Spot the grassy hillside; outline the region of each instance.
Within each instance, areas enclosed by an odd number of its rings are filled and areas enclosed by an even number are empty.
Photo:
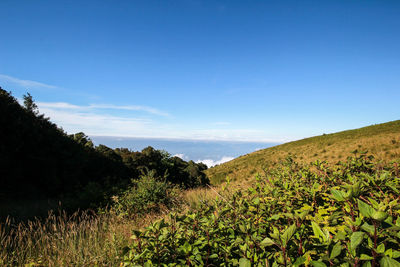
[[[223,164],[209,169],[206,172],[213,184],[217,184],[223,181],[228,177],[232,180],[240,180],[247,179],[262,171],[267,167],[285,158],[290,154],[296,158],[296,161],[308,163],[317,160],[326,160],[330,162],[335,162],[346,159],[355,150],[362,151],[366,151],[380,160],[389,161],[400,157],[400,120],[390,122],[331,134],[326,134],[319,136],[304,139],[261,150],[245,155]]]

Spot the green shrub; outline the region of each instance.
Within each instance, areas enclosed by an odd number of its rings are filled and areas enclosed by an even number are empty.
[[[157,221],[143,231],[135,231],[133,237],[134,243],[126,249],[123,266],[261,266],[366,266],[399,266],[400,252],[400,182],[397,164],[382,167],[371,163],[371,158],[361,155],[333,167],[326,167],[326,162],[317,161],[307,166],[299,165],[290,158],[280,167],[268,171],[265,177],[258,177],[256,185],[245,192],[239,191],[230,198],[218,198],[212,206],[208,203],[201,206],[198,210],[182,215],[171,214],[168,220]]]
[[[142,174],[139,180],[131,180],[132,184],[124,191],[120,195],[112,197],[112,205],[111,210],[117,213],[118,215],[131,217],[137,214],[143,214],[151,212],[157,212],[164,208],[171,208],[175,206],[179,203],[179,199],[178,195],[180,189],[176,186],[166,181],[165,177],[162,179],[155,176],[155,170],[149,171],[145,174]]]

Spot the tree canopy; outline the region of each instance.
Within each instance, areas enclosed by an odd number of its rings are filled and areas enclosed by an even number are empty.
[[[0,202],[9,199],[58,197],[70,194],[80,194],[87,188],[97,188],[98,194],[103,194],[112,188],[128,182],[133,178],[138,180],[144,169],[154,170],[159,177],[164,177],[169,181],[187,188],[207,184],[208,180],[203,172],[207,167],[203,164],[197,164],[192,161],[188,162],[176,157],[172,157],[168,152],[148,147],[139,152],[135,152],[125,148],[112,149],[104,145],[95,146],[88,136],[81,132],[69,135],[43,115],[39,113],[38,108],[29,92],[23,98],[24,107],[11,94],[0,87],[0,183]]]

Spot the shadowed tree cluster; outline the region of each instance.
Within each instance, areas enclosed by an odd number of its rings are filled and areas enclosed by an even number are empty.
[[[68,135],[43,115],[39,114],[37,106],[29,93],[24,96],[22,107],[10,93],[0,88],[0,199],[3,203],[12,199],[55,198],[68,195],[73,196],[85,195],[85,202],[97,201],[106,195],[110,191],[129,183],[130,179],[139,177],[144,169],[155,170],[159,177],[167,177],[168,181],[181,185],[186,188],[204,185],[209,182],[203,172],[207,167],[203,164],[197,164],[192,161],[186,162],[176,157],[172,157],[167,152],[148,147],[140,152],[133,152],[125,148],[115,150],[103,145],[94,146],[90,138],[83,133]],[[81,203],[80,207],[84,207],[84,203]]]
[[[82,133],[69,136],[61,129],[38,112],[37,107],[29,94],[24,96],[24,106],[23,108],[10,93],[0,88],[0,133],[1,137],[0,150],[0,175],[1,183],[0,192],[3,197],[26,197],[31,196],[52,197],[76,191],[83,187],[90,182],[94,182],[102,184],[107,180],[111,182],[129,178],[129,169],[120,161],[112,160],[102,153],[98,152],[93,146],[92,142]]]
[[[118,148],[114,151],[121,157],[124,164],[130,168],[132,177],[137,177],[147,169],[156,171],[156,176],[161,177],[166,177],[169,182],[180,185],[185,188],[190,188],[199,186],[203,186],[209,183],[209,181],[203,171],[207,169],[206,165],[202,163],[196,163],[192,161],[187,162],[178,157],[172,157],[168,152],[161,150],[157,150],[149,146],[144,149],[140,152],[134,152],[124,148]]]

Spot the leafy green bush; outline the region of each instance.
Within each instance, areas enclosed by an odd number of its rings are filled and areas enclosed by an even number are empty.
[[[166,181],[166,178],[161,179],[155,176],[155,170],[149,171],[147,168],[147,173],[142,175],[139,180],[132,180],[132,184],[124,191],[120,195],[112,197],[112,206],[111,210],[122,216],[126,216],[130,217],[134,215],[160,211],[163,207],[167,208],[171,208],[179,203],[179,198],[178,196],[179,188]]]
[[[124,266],[150,265],[180,266],[184,265],[203,266],[374,266],[400,266],[400,205],[399,200],[400,184],[398,165],[386,166],[372,164],[364,154],[333,167],[326,167],[325,162],[316,162],[307,166],[299,165],[290,159],[283,165],[266,172],[265,177],[258,177],[256,185],[245,192],[237,191],[230,199],[222,198],[216,199],[214,205],[204,204],[197,210],[181,216],[172,213],[168,220],[157,221],[143,231],[135,231],[133,237],[134,243],[126,249]]]
[[[113,151],[121,158],[123,162],[131,171],[131,177],[139,177],[142,171],[149,169],[153,170],[157,176],[161,176],[168,172],[167,181],[180,186],[183,188],[193,188],[208,185],[210,181],[207,177],[204,172],[208,167],[202,163],[196,163],[192,161],[185,161],[178,157],[174,156],[163,150],[157,150],[150,146],[148,146],[140,152],[135,152],[125,148],[118,148]]]

